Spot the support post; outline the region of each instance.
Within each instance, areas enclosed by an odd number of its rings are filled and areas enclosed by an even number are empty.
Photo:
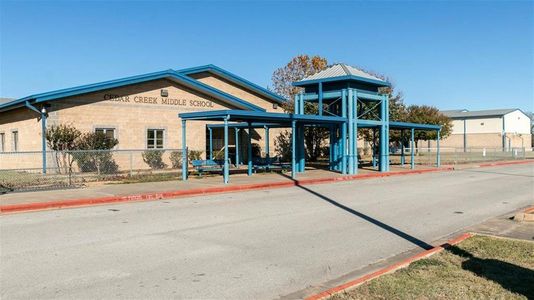
[[[248,158],[247,165],[247,175],[250,176],[252,175],[253,166],[252,153],[252,129],[250,121],[248,124],[248,141],[247,154]]]
[[[300,93],[299,96],[300,97],[299,106],[300,110],[300,114],[304,114],[304,97],[303,93]]]
[[[46,109],[43,107],[41,111],[41,115],[42,143],[42,173],[45,174],[47,173],[47,163],[46,142],[46,122],[47,120]]]
[[[441,165],[440,148],[440,134],[441,130],[437,130],[437,147],[436,162],[436,166],[439,168]]]
[[[388,117],[388,100],[387,95],[382,96],[381,110],[381,114],[380,137],[380,171],[385,172],[389,170],[389,129],[388,122],[389,124]]]
[[[376,149],[375,141],[376,139],[376,128],[373,128],[372,130],[373,134],[373,138],[372,153],[372,164],[373,168],[376,168],[377,166]]]
[[[298,93],[296,96],[295,94],[294,103],[294,114],[300,114],[300,106],[299,102],[300,100],[300,96]]]
[[[348,96],[347,100],[348,104],[348,173],[350,174],[354,174],[354,152],[353,154],[354,146],[354,134],[353,127],[354,129],[353,114],[353,93],[352,89],[348,89]]]
[[[299,154],[298,159],[298,172],[304,172],[305,170],[305,128],[303,124],[302,124],[298,126],[297,125],[298,136],[297,134],[298,140],[298,147],[299,151],[297,153]]]
[[[224,118],[224,169],[223,176],[224,184],[227,184],[229,181],[229,166],[228,159],[229,161],[228,140],[228,116]]]
[[[467,133],[466,131],[467,127],[466,123],[466,119],[464,119],[463,126],[463,148],[464,152],[467,152]]]
[[[212,128],[208,128],[209,130],[209,159],[212,160],[213,160],[213,137]]]
[[[353,94],[354,99],[353,112],[353,119],[354,127],[353,125],[354,138],[353,147],[354,147],[353,151],[354,155],[354,174],[357,174],[358,172],[359,163],[358,158],[358,122],[357,124],[358,112],[357,107],[358,101],[358,97],[357,92],[358,91],[354,90],[354,96]]]
[[[188,163],[187,154],[186,135],[186,120],[182,120],[182,180],[186,182],[188,175]]]
[[[342,164],[341,168],[342,174],[346,174],[347,172],[347,149],[346,145],[347,133],[347,121],[346,121],[342,123],[341,134],[341,146]],[[342,117],[346,119],[347,117],[347,92],[344,88],[342,91]]]
[[[296,122],[294,119],[292,122],[291,145],[291,148],[292,146],[291,157],[291,162],[292,168],[291,175],[292,179],[295,179],[296,177],[296,135],[295,137],[296,131]]]
[[[323,95],[322,82],[319,82],[318,85],[318,112],[319,116],[322,116],[323,112]]]
[[[269,128],[268,126],[264,126],[265,132],[265,147],[266,157],[268,160],[270,156],[269,152],[270,152],[269,146],[270,141],[269,136]]]
[[[332,171],[334,166],[333,167],[334,157],[334,131],[332,126],[330,126],[329,129],[329,170]]]
[[[402,128],[400,133],[401,147],[401,166],[404,167],[405,163],[405,159],[404,142],[404,131]]]
[[[410,149],[411,147],[410,153],[411,157],[410,166],[411,169],[415,169],[415,163],[414,158],[415,160],[415,150],[414,133],[414,128],[411,128],[411,132]]]
[[[240,129],[236,127],[235,130],[235,152],[236,150],[235,157],[235,166],[238,167],[239,167],[240,162],[239,159],[240,159],[239,154],[239,149],[240,151],[239,144],[239,131]]]

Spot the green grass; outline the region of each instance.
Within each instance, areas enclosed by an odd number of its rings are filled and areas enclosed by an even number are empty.
[[[360,299],[534,299],[534,242],[513,240],[482,236],[476,236],[429,258],[417,261],[405,268],[378,278],[347,292],[335,295],[330,299],[337,300]]]

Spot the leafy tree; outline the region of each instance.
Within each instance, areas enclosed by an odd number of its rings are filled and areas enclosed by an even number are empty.
[[[54,151],[56,163],[57,163],[59,173],[69,173],[72,168],[72,165],[74,161],[73,157],[68,154],[68,151],[77,150],[78,148],[78,142],[81,132],[73,126],[69,124],[62,124],[58,125],[51,125],[46,131],[46,139],[49,148]]]
[[[327,68],[327,59],[319,56],[299,55],[295,57],[285,66],[276,70],[273,74],[272,79],[274,90],[279,94],[285,97],[289,101],[282,107],[286,112],[291,113],[294,111],[294,96],[300,92],[302,88],[292,86],[293,82],[298,81],[308,76],[316,73]],[[307,127],[304,136],[306,148],[306,152],[308,159],[312,161],[317,159],[321,154],[321,147],[322,143],[328,136],[328,131],[323,128]],[[286,150],[280,151],[282,146],[291,145],[288,141],[290,135],[287,131],[275,141],[277,152],[284,157],[288,156]],[[306,114],[317,114],[319,109],[317,103],[312,103],[306,102],[304,109]]]
[[[444,138],[448,137],[451,133],[452,129],[452,123],[451,119],[443,114],[436,108],[431,106],[423,105],[411,105],[407,107],[407,117],[406,121],[414,123],[428,124],[441,125],[440,137]],[[419,140],[434,140],[438,137],[436,131],[426,131],[416,130],[415,133],[414,138],[416,145]]]

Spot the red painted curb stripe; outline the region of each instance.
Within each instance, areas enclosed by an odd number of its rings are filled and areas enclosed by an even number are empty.
[[[371,173],[359,175],[349,175],[338,177],[331,177],[307,179],[292,181],[285,181],[261,183],[205,188],[199,188],[184,190],[150,193],[119,196],[112,196],[96,198],[89,198],[73,199],[43,202],[27,203],[7,205],[0,205],[0,213],[7,213],[31,211],[58,208],[76,207],[85,206],[126,202],[149,201],[153,201],[162,199],[202,195],[240,191],[259,190],[263,189],[291,187],[301,185],[308,185],[365,179],[386,177],[402,175],[420,174],[433,172],[450,171],[454,169],[451,167],[429,169],[391,172],[383,173]]]
[[[424,251],[413,256],[400,262],[381,269],[372,273],[363,276],[356,279],[343,284],[332,288],[314,295],[305,298],[305,300],[321,300],[343,291],[349,288],[353,288],[366,282],[379,277],[385,274],[393,272],[399,269],[407,266],[415,261],[428,257],[434,254],[439,252],[448,247],[459,243],[472,236],[473,235],[469,233],[465,233],[451,240],[446,243],[428,250]]]

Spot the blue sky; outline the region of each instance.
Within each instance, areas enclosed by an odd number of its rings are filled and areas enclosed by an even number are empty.
[[[404,94],[406,103],[434,105],[442,109],[468,108],[476,109],[517,107],[526,110],[533,110],[534,90],[534,5],[532,1],[512,2],[477,1],[473,2],[400,2],[303,2],[299,1],[237,2],[210,1],[182,2],[126,2],[0,1],[0,97],[20,97],[35,93],[172,68],[182,68],[213,63],[263,86],[269,86],[272,72],[298,54],[322,55],[332,62],[342,62],[387,75]]]

